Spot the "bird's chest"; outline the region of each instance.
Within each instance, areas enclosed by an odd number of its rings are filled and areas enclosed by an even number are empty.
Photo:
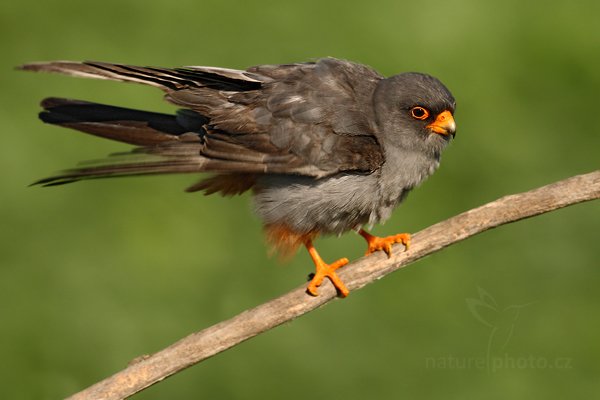
[[[389,218],[393,210],[413,188],[434,172],[439,162],[433,159],[429,160],[406,152],[402,159],[387,159],[381,169],[370,175],[353,174],[349,173],[316,180],[309,177],[282,175],[273,175],[260,178],[254,195],[255,210],[265,224],[283,224],[293,231],[300,233],[315,231],[332,234],[340,234],[349,230],[358,228],[363,225],[383,222]]]
[[[380,176],[378,180],[378,202],[376,211],[377,217],[377,222],[382,222],[388,219],[394,209],[408,194],[411,190],[422,182],[428,177],[435,172],[439,165],[439,158],[428,156],[418,152],[403,152],[399,155],[394,155],[386,158],[386,161],[380,171]]]
[[[292,230],[301,233],[316,231],[332,234],[339,234],[376,220],[375,212],[378,202],[377,194],[378,188],[378,179],[376,175],[341,174],[317,180],[312,178],[296,176],[266,176],[259,183],[259,187],[255,193],[254,199],[256,212],[265,224],[283,224]]]

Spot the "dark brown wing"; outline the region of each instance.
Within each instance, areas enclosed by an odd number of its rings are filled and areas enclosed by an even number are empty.
[[[314,63],[255,67],[245,71],[206,67],[192,67],[173,69],[141,67],[92,62],[81,63],[61,62],[30,64],[23,66],[24,70],[59,72],[74,76],[99,78],[144,83],[161,88],[169,101],[192,110],[173,116],[63,99],[47,99],[43,104],[46,110],[41,116],[44,121],[65,126],[112,139],[145,146],[134,150],[133,155],[154,155],[153,159],[140,158],[133,161],[114,162],[109,158],[105,164],[75,169],[59,176],[40,181],[44,184],[67,183],[78,179],[125,175],[212,171],[222,173],[242,173],[246,174],[275,173],[299,174],[320,177],[347,170],[372,171],[382,163],[381,149],[372,135],[370,99],[373,88],[380,76],[366,67],[331,58]]]
[[[323,172],[321,176],[348,170],[372,171],[378,168],[383,161],[382,151],[374,136],[372,94],[377,83],[382,77],[370,68],[361,65],[335,59],[327,58],[314,63],[257,66],[244,71],[262,79],[263,83],[260,90],[219,92],[217,97],[203,88],[194,88],[170,92],[167,96],[168,100],[178,105],[193,109],[210,118],[211,125],[216,129],[233,134],[241,140],[255,140],[257,136],[266,135],[265,139],[280,149],[292,153]],[[250,134],[248,138],[240,136]]]
[[[43,121],[89,133],[98,136],[140,146],[129,152],[116,154],[106,159],[95,162],[87,162],[85,166],[66,171],[60,175],[40,180],[35,183],[48,186],[68,183],[83,179],[152,174],[203,172],[261,174],[266,173],[293,173],[309,175],[318,175],[320,171],[289,152],[281,150],[265,139],[267,135],[229,135],[207,127],[208,118],[190,110],[181,110],[175,115],[163,114],[80,101],[56,98],[48,98],[41,103],[45,110],[39,115]]]

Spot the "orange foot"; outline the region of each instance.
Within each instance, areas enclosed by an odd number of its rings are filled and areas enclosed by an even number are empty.
[[[368,246],[365,256],[379,250],[383,250],[388,256],[388,259],[391,255],[392,249],[392,244],[397,243],[402,243],[406,248],[408,250],[410,243],[410,234],[406,233],[403,233],[386,237],[380,237],[374,236],[365,231],[366,230],[361,229],[358,233],[366,239]]]
[[[311,240],[306,240],[305,245],[316,267],[316,272],[309,284],[307,288],[308,293],[314,296],[318,295],[317,289],[322,283],[325,277],[329,279],[337,290],[341,297],[345,297],[349,294],[349,290],[345,286],[335,272],[339,268],[345,265],[350,261],[346,258],[342,258],[330,264],[325,263],[317,252],[313,245]]]

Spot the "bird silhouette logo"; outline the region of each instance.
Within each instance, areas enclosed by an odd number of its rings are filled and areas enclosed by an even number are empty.
[[[529,303],[518,305],[501,306],[492,295],[482,288],[478,287],[478,298],[466,298],[467,306],[472,315],[481,323],[490,329],[486,352],[486,364],[489,368],[492,355],[504,351],[514,334],[516,325],[523,308],[534,303]]]

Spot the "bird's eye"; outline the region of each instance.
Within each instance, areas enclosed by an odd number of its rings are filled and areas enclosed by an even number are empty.
[[[424,108],[419,106],[414,106],[416,107],[411,108],[410,112],[412,117],[419,120],[424,120],[428,118],[429,116],[429,112],[428,110]]]

